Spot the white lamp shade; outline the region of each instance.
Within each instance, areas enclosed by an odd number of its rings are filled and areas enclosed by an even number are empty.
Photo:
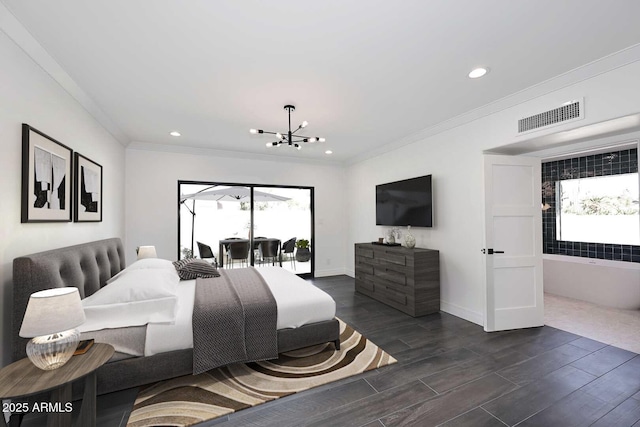
[[[137,259],[150,258],[157,258],[157,256],[155,246],[140,246],[138,249],[138,254]]]
[[[28,338],[49,335],[75,328],[79,326],[85,322],[85,316],[78,289],[74,287],[63,287],[40,291],[32,294],[28,303],[19,334],[21,337]]]

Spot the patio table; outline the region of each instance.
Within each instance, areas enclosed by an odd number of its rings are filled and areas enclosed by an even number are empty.
[[[224,254],[224,249],[229,243],[238,242],[247,242],[251,243],[250,239],[224,239],[219,241],[219,266],[221,269],[224,265],[224,259],[223,252]],[[254,238],[252,243],[257,243],[265,241],[278,241],[278,258],[280,267],[282,267],[282,260],[280,255],[281,251],[281,240],[276,238]],[[253,248],[253,244],[251,244],[249,248]],[[249,253],[254,253],[251,249]]]

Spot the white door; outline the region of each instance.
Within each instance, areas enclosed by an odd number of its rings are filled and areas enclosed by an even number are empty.
[[[518,156],[484,155],[485,190],[485,245],[483,250],[486,263],[486,294],[485,331],[495,331],[540,326],[544,325],[542,254],[541,175],[541,159]]]

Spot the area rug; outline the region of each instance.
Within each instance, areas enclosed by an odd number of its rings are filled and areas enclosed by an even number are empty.
[[[341,349],[336,352],[333,342],[281,354],[280,359],[246,364],[237,364],[217,369],[195,376],[191,375],[160,382],[142,390],[137,397],[127,427],[156,426],[189,426],[315,387],[394,363],[395,359],[340,320],[340,333]]]

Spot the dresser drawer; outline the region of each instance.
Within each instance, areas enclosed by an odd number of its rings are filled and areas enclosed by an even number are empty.
[[[374,290],[375,294],[379,296],[381,300],[387,300],[405,306],[407,305],[407,295],[396,291],[388,287],[381,285],[376,284]]]
[[[374,258],[374,253],[373,249],[360,247],[356,246],[355,254],[357,257]]]
[[[355,281],[355,287],[356,291],[364,289],[365,290],[370,292],[374,292],[374,285],[372,280],[360,280],[358,277]]]
[[[357,258],[355,268],[356,274],[361,273],[372,275],[374,274],[374,266],[370,264],[362,262],[359,258],[358,260]]]
[[[376,277],[388,282],[392,283],[397,286],[407,286],[407,279],[406,275],[393,270],[389,270],[384,267],[375,267],[373,274]]]
[[[382,265],[389,264],[405,266],[407,264],[405,255],[401,253],[394,252],[383,250],[376,250],[374,253],[374,257],[378,264]]]

